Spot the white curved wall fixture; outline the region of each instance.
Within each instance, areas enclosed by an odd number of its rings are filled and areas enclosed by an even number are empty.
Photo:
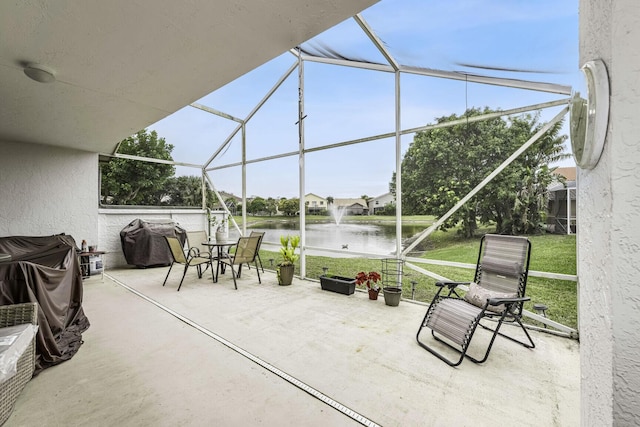
[[[571,113],[571,123],[570,127],[572,152],[577,165],[584,169],[593,169],[597,164],[603,151],[608,124],[609,108],[609,83],[607,70],[603,61],[598,59],[586,63],[582,68],[587,84],[587,100],[581,98],[577,91],[574,95],[570,105]]]

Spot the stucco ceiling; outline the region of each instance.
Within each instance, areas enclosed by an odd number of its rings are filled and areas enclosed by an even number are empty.
[[[118,141],[172,113],[373,4],[378,0],[242,0],[238,1],[206,0],[171,1],[137,0],[56,0],[0,1],[0,140],[56,145],[98,152],[111,152]],[[30,62],[43,64],[55,71],[55,83],[38,83],[26,77],[22,67]]]

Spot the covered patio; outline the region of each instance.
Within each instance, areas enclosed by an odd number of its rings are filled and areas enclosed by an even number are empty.
[[[606,2],[579,0],[579,66],[600,58],[607,66],[611,86],[609,124],[600,161],[590,169],[578,168],[577,211],[581,226],[577,234],[581,366],[578,370],[577,342],[534,332],[537,348],[530,351],[500,339],[486,364],[479,366],[464,362],[458,369],[450,369],[418,347],[413,337],[425,307],[404,303],[394,309],[364,300],[362,294],[351,297],[323,293],[312,285],[296,283],[290,288],[277,288],[273,274],[257,286],[248,273],[236,292],[229,284],[187,283],[181,292],[161,287],[163,270],[110,270],[103,281],[85,281],[85,307],[92,326],[79,353],[71,360],[39,374],[27,386],[8,425],[120,425],[349,424],[351,419],[209,336],[208,329],[350,409],[375,422],[386,425],[475,425],[499,422],[535,425],[636,425],[640,423],[639,288],[637,284],[640,229],[628,226],[639,214],[640,122],[628,119],[640,102],[636,86],[640,55],[633,41],[640,37],[640,8],[629,0]],[[147,2],[3,2],[0,8],[3,26],[0,85],[4,108],[0,112],[0,236],[67,234],[105,246],[100,238],[105,226],[99,212],[99,153],[111,153],[122,138],[169,115],[249,71],[370,6],[375,0],[292,2],[245,1],[242,5],[220,2],[166,3],[155,9]],[[148,295],[204,327],[198,331],[113,281],[111,277]],[[25,76],[25,68],[43,63],[55,79],[46,85]]]
[[[537,347],[531,351],[499,337],[488,361],[480,366],[467,361],[454,370],[415,344],[415,333],[427,307],[404,301],[397,307],[386,306],[383,301],[369,301],[363,292],[348,296],[322,291],[318,282],[297,279],[291,287],[278,286],[275,273],[266,270],[260,286],[253,270],[244,270],[236,291],[228,274],[214,285],[206,273],[201,280],[190,270],[180,292],[175,292],[180,274],[173,271],[165,288],[161,285],[168,268],[108,270],[102,281],[98,275],[85,281],[84,309],[93,325],[83,336],[85,342],[74,359],[45,371],[28,383],[7,425],[383,425],[387,426],[430,425],[579,425],[580,401],[579,347],[576,341],[539,332],[532,332]]]

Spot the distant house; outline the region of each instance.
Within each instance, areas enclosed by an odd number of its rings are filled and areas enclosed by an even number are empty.
[[[237,215],[237,213],[241,211],[242,207],[242,198],[226,192],[220,190],[219,194],[223,198],[228,210],[230,211],[232,215]],[[216,199],[213,205],[213,210],[223,210],[222,203]]]
[[[367,203],[364,199],[360,198],[349,198],[341,199],[335,198],[333,204],[337,209],[344,209],[344,215],[367,215],[369,210]]]
[[[368,214],[371,215],[376,214],[383,210],[386,205],[395,203],[395,198],[391,192],[389,192],[368,200]]]
[[[326,198],[323,198],[317,195],[312,193],[305,194],[305,204],[307,211],[307,213],[311,214],[315,214],[322,213],[327,211],[327,202]]]
[[[576,167],[559,167],[553,172],[559,177],[547,188],[549,196],[547,214],[547,228],[550,232],[562,234],[568,234],[575,233],[577,225],[576,212]],[[564,179],[564,184],[561,180]]]

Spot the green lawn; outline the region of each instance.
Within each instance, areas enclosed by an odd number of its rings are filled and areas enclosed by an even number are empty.
[[[553,320],[573,328],[577,328],[577,293],[576,282],[533,277],[529,277],[527,288],[527,294],[532,300],[524,305],[526,309],[533,311],[533,304],[542,303],[548,306],[547,316]],[[530,270],[576,275],[576,244],[575,235],[543,235],[529,236],[532,246]],[[423,258],[476,264],[481,234],[472,239],[464,239],[452,231],[447,232],[437,231],[428,238],[427,250]],[[307,278],[316,279],[323,273],[323,267],[328,267],[328,273],[353,278],[360,271],[382,271],[382,262],[378,259],[354,258],[336,258],[329,256],[307,256]],[[430,302],[436,290],[435,280],[404,267],[403,298],[410,298],[415,284],[414,298],[419,301]],[[418,266],[455,281],[469,281],[473,279],[474,270],[425,264]],[[269,259],[279,260],[278,252],[261,251],[261,258],[266,268],[270,266]],[[434,220],[429,217],[406,217],[403,221],[423,222],[427,226]],[[393,217],[365,217],[360,218],[378,221],[394,221]],[[478,231],[482,233],[492,232],[492,228],[486,227]],[[299,265],[295,268],[299,273]],[[310,216],[309,218],[324,218]]]

